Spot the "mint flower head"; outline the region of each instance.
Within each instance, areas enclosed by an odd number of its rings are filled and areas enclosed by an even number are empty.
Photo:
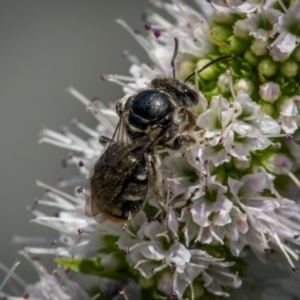
[[[173,75],[171,63],[175,38],[179,43],[175,66],[177,77],[183,81],[188,77],[189,84],[199,96],[199,103],[192,109],[197,122],[192,134],[197,142],[176,151],[161,147],[156,148],[157,164],[162,175],[161,187],[166,204],[165,213],[154,198],[155,191],[149,190],[146,204],[138,214],[123,224],[107,221],[98,223],[84,214],[86,181],[93,166],[106,149],[98,140],[101,135],[112,137],[119,121],[117,113],[99,101],[91,101],[72,87],[67,90],[85,106],[100,123],[95,130],[76,120],[72,123],[87,135],[86,141],[65,129],[59,133],[45,129],[40,140],[72,151],[63,163],[78,166],[78,175],[60,182],[57,188],[38,182],[47,193],[30,208],[36,222],[57,231],[57,239],[49,246],[30,246],[30,239],[23,251],[28,259],[30,255],[54,255],[56,263],[74,272],[97,276],[98,285],[85,292],[64,274],[62,289],[55,291],[67,298],[71,290],[76,294],[72,299],[85,299],[99,299],[220,299],[225,296],[234,299],[296,299],[299,294],[297,279],[300,238],[299,174],[300,152],[299,126],[300,122],[300,53],[299,0],[261,1],[213,0],[209,1],[195,0],[198,11],[180,0],[169,1],[151,0],[151,9],[144,14],[146,35],[133,29],[123,20],[117,20],[147,53],[152,63],[149,67],[128,51],[123,53],[130,63],[129,75],[104,75],[103,79],[123,86],[125,103],[132,94],[148,88],[152,79]],[[35,287],[45,292],[56,279],[45,273]],[[195,72],[214,59],[233,53],[234,58],[211,65],[201,72]],[[54,217],[45,215],[40,209],[41,205],[53,206],[61,211]],[[67,194],[63,188],[69,186],[75,189],[74,195]],[[52,299],[47,291],[39,299]],[[29,297],[32,289],[25,287]],[[44,287],[45,277],[50,283]],[[167,12],[170,18],[162,17]]]

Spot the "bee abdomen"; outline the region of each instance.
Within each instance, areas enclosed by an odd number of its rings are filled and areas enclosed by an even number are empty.
[[[123,222],[136,215],[140,211],[144,204],[147,195],[148,189],[148,175],[145,160],[141,159],[138,163],[133,172],[125,178],[122,189],[119,195],[103,212],[105,217],[115,222]]]

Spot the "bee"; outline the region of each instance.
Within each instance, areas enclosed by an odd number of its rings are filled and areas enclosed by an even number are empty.
[[[197,143],[195,137],[191,134],[196,124],[196,118],[192,110],[199,102],[199,94],[186,82],[194,73],[188,76],[184,82],[176,79],[174,65],[178,50],[178,41],[175,37],[175,47],[171,62],[173,73],[173,78],[168,77],[156,78],[151,81],[146,88],[140,90],[117,101],[116,106],[116,111],[120,119],[112,138],[101,137],[100,142],[108,145],[104,153],[99,159],[91,171],[87,184],[85,213],[100,223],[107,219],[116,222],[125,222],[136,215],[143,207],[150,186],[160,208],[165,212],[166,205],[161,187],[162,183],[162,177],[158,165],[158,157],[154,150],[157,145],[174,150]],[[226,55],[215,60],[195,72],[200,72],[216,61],[230,57]]]

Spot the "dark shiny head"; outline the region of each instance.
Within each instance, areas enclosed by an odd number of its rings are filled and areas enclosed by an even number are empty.
[[[199,97],[197,93],[191,88],[186,84],[176,79],[172,78],[156,78],[151,81],[151,85],[150,86],[154,89],[169,95],[170,99],[175,102],[176,105],[185,107],[189,107],[197,105],[199,101]]]
[[[150,125],[156,124],[163,127],[168,125],[170,121],[169,115],[174,109],[172,102],[168,99],[167,95],[155,90],[145,90],[140,92],[133,97],[129,100],[130,104],[129,117],[129,123],[135,127],[141,130],[145,130]]]

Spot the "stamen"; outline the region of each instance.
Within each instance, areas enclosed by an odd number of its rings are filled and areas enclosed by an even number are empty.
[[[226,72],[226,73],[229,77],[229,84],[231,93],[234,101],[235,101],[236,97],[236,96],[233,85],[232,72],[231,68],[230,70],[229,68]]]
[[[128,220],[131,220],[132,218],[131,210],[130,212],[129,210],[128,216]]]
[[[122,26],[134,37],[144,50],[148,53],[151,51],[151,45],[142,35],[138,34],[135,33],[128,25],[125,21],[121,19],[117,19],[116,22]]]
[[[60,278],[64,284],[70,292],[75,299],[75,292],[73,288],[69,282],[69,281],[66,275],[62,266],[58,264],[57,269],[54,270],[54,273],[57,273]]]
[[[143,259],[139,261],[138,261],[134,267],[134,269],[136,269],[142,264],[148,262],[148,259]]]
[[[139,238],[137,235],[132,232],[127,228],[125,231],[133,237],[135,238]]]
[[[272,143],[272,144],[276,150],[279,150],[281,147],[281,143],[279,142],[274,142],[276,143]]]
[[[67,204],[56,203],[51,201],[45,200],[40,200],[39,199],[38,204],[46,206],[58,208],[66,211],[74,211],[75,209],[75,207],[69,203]]]
[[[199,241],[200,243],[202,236],[203,232],[203,228],[204,227],[200,226],[200,229],[196,238],[194,242],[198,242]]]
[[[78,145],[80,145],[84,147],[87,147],[88,149],[88,145],[87,142],[74,134],[68,131],[67,133],[66,131],[66,136],[71,139],[72,143],[74,143]]]
[[[34,223],[40,224],[47,227],[54,229],[62,233],[70,233],[70,230],[65,227],[64,224],[65,223],[72,223],[75,221],[73,220],[62,220],[56,217],[52,217],[46,216],[37,215],[36,218],[32,219],[31,222]],[[35,213],[36,215],[36,210]]]
[[[168,266],[165,262],[164,264],[163,264],[160,266],[154,269],[153,270],[153,274],[156,274],[157,272],[161,272],[160,271]]]
[[[162,233],[160,233],[155,235],[155,237],[161,237],[161,236],[166,238],[167,242],[170,243],[171,241],[169,235],[168,237],[168,232],[166,231]]]
[[[262,137],[269,138],[279,138],[286,137],[286,134],[277,134],[275,135],[261,135]]]
[[[129,50],[124,50],[123,52],[123,56],[127,59],[128,59],[131,64],[136,65],[140,65],[140,61],[139,60],[135,55],[131,54]]]
[[[216,239],[214,240],[216,240],[222,245],[224,245],[224,242],[219,236],[218,237],[214,231],[211,231],[212,236]]]
[[[165,19],[158,14],[152,12],[147,14],[147,17],[151,24],[151,28],[156,28],[168,30],[170,27],[171,29],[173,25]],[[156,23],[156,25],[153,25],[153,23]]]
[[[180,4],[179,1],[175,0],[171,1],[178,7],[179,11],[184,17],[184,19],[188,21],[188,19],[189,19],[187,14],[186,13],[186,12]]]
[[[236,280],[236,274],[232,274],[228,272],[220,271],[218,271],[218,274],[220,274],[226,277],[233,278],[231,279]]]
[[[134,249],[141,246],[146,245],[150,244],[149,243],[149,241],[143,241],[138,243],[137,243],[129,248],[130,253],[133,249]]]
[[[138,227],[137,227],[135,222],[133,217],[132,219],[131,217],[130,222],[130,223],[134,231],[137,232],[138,231]]]
[[[82,185],[84,185],[86,181],[86,177],[83,175],[77,175],[75,176],[69,176],[66,178],[62,178],[58,180],[57,185],[60,188],[72,187]],[[86,201],[82,201],[83,204]]]
[[[195,299],[195,295],[193,285],[191,281],[189,279],[188,283],[191,291],[191,300],[194,300]]]
[[[277,233],[274,233],[273,235],[278,245],[287,259],[288,263],[289,263],[293,270],[294,271],[296,272],[298,270],[293,263],[285,249],[278,236]]]
[[[281,245],[285,248],[285,249],[295,260],[299,260],[299,255],[295,254],[297,253],[291,249],[291,248],[284,244]]]
[[[70,195],[55,188],[42,182],[38,180],[37,179],[36,183],[38,187],[41,187],[47,190],[49,190],[54,193],[63,197],[76,204],[82,204],[82,200]]]
[[[119,85],[128,89],[132,90],[132,92],[135,92],[139,89],[134,88],[134,87],[119,80],[119,76],[117,75],[102,75],[102,79],[106,81],[113,82]]]
[[[24,280],[19,277],[18,275],[14,274],[14,272],[17,267],[20,263],[20,261],[16,261],[10,269],[9,269],[4,265],[0,262],[0,269],[7,273],[7,274],[3,280],[0,286],[0,292],[2,291],[5,285],[9,279],[9,278],[13,278],[14,279],[21,285],[25,288],[27,284]]]
[[[91,104],[92,102],[82,94],[74,88],[72,87],[68,87],[66,91],[76,98],[86,106],[92,105]]]
[[[283,10],[285,14],[286,13],[289,11],[287,9],[281,0],[277,0],[277,1]]]
[[[300,225],[299,225],[296,223],[292,221],[291,220],[284,217],[280,215],[277,215],[277,217],[280,223],[285,224],[283,225],[289,226],[297,230],[298,231],[300,231]]]
[[[167,178],[167,180],[176,183],[174,184],[179,184],[182,182],[180,181],[186,179],[186,177],[177,177],[175,178]]]
[[[53,240],[50,238],[34,236],[36,237],[30,237],[14,235],[12,241],[13,243],[26,245],[27,244],[44,244],[49,243]],[[1,265],[1,261],[0,264]],[[1,269],[1,266],[0,267]]]
[[[50,202],[52,200],[58,204],[63,206],[66,207],[67,210],[74,210],[74,206],[68,201],[63,198],[60,196],[56,194],[51,192],[52,191],[48,191],[45,195],[47,200],[40,199],[38,200],[38,204],[42,204],[49,205],[49,204],[54,202]]]
[[[99,298],[97,297],[101,297],[105,295],[105,293],[101,291],[95,295],[91,298],[91,300],[95,300]]]
[[[178,274],[178,272],[175,272],[173,275],[173,286],[174,290],[178,290],[177,280]],[[175,293],[176,297],[177,296],[175,292],[172,293]]]
[[[291,180],[295,183],[298,188],[300,187],[300,182],[295,175],[286,168],[282,166],[280,168],[285,174],[289,176]]]
[[[65,144],[49,138],[41,138],[38,142],[39,144],[46,143],[54,145],[54,146],[63,148],[68,149],[74,151],[86,153],[93,154],[96,152],[87,148],[84,148],[80,146],[74,145]]]
[[[120,75],[114,74],[116,75],[105,75],[108,76],[113,76],[113,77],[118,79],[119,80],[130,82],[134,82],[135,84],[136,80],[136,79],[132,77],[128,76]]]
[[[235,276],[233,280],[233,285],[235,285],[237,283],[238,279],[238,273],[239,275],[238,271],[236,271]]]
[[[94,115],[98,121],[106,127],[110,132],[114,132],[115,128],[115,127],[106,117],[106,115],[110,115],[113,113],[109,113],[107,112],[111,110],[103,109],[97,109],[97,112],[99,112],[99,114],[95,114],[94,112]],[[69,87],[67,90],[68,94],[69,93],[76,98],[87,107],[95,107],[95,104],[91,102],[91,101],[78,91],[72,87]],[[115,115],[115,113],[112,114]]]
[[[20,250],[19,253],[20,254],[24,256],[30,264],[31,264],[38,274],[38,275],[42,277],[43,276],[46,274],[47,274],[47,272],[43,266],[38,263],[37,257],[32,258],[34,257],[29,256],[27,252],[23,250]]]
[[[266,201],[264,200],[275,201],[280,201],[281,199],[280,197],[279,200],[276,196],[276,198],[272,197],[262,196],[251,196],[251,200]]]
[[[262,243],[264,251],[269,250],[267,249],[271,249],[270,248],[268,244],[264,233],[261,227],[261,224],[260,219],[256,218],[258,224],[259,230],[260,236],[261,234]]]
[[[156,38],[159,38],[161,35],[161,31],[157,29],[153,30],[153,33]]]
[[[72,140],[64,135],[61,134],[49,129],[43,129],[40,134],[45,137],[47,137],[61,142],[67,144],[72,144]]]
[[[129,299],[126,294],[124,289],[121,289],[119,292],[120,295],[124,295],[123,296],[125,300],[129,300]]]

